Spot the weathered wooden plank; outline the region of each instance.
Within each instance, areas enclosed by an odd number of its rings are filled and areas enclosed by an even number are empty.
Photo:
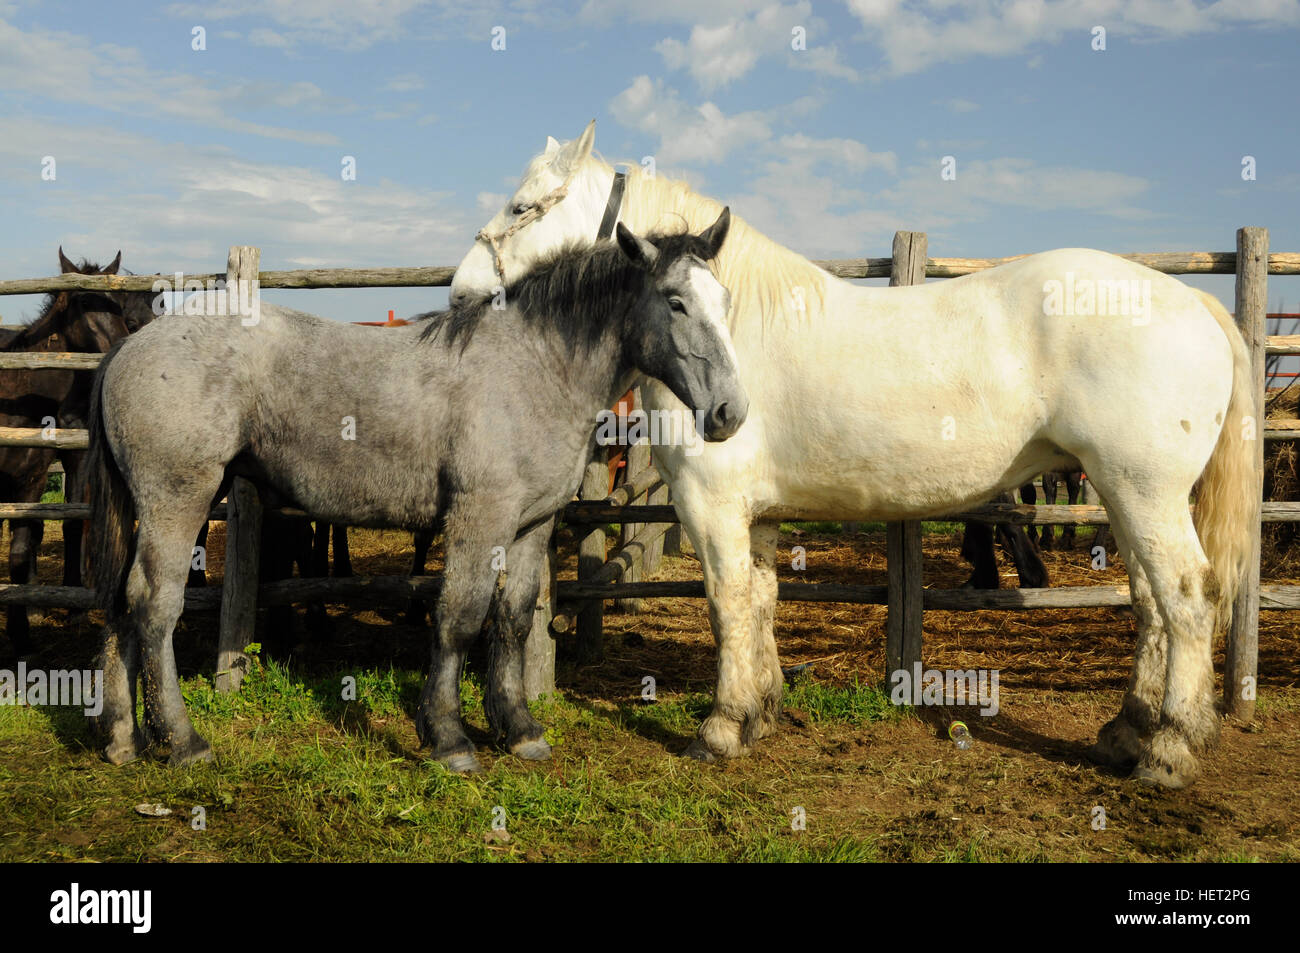
[[[649,447],[643,456],[647,462],[629,477],[626,483],[614,489],[604,500],[606,505],[621,506],[630,505],[633,500],[654,490],[663,484],[660,474],[649,462]],[[629,470],[632,465],[629,457]]]
[[[254,641],[259,574],[262,509],[256,486],[245,478],[235,477],[228,493],[226,547],[215,683],[219,692],[237,691],[248,668],[248,659],[244,652],[245,647]],[[226,276],[229,287],[256,279],[260,259],[260,249],[247,246],[234,246],[230,249]]]
[[[454,266],[433,267],[312,269],[250,273],[247,277],[257,279],[260,289],[290,288],[419,287],[449,286],[456,270]],[[68,274],[54,277],[0,281],[0,295],[34,294],[78,290],[111,291],[154,291],[156,282],[165,281],[169,291],[184,287],[186,283],[199,282],[205,287],[217,281],[227,280],[229,274],[194,274],[91,276]]]
[[[89,447],[88,432],[83,429],[52,428],[48,430],[41,428],[0,427],[0,446],[21,447],[35,447],[51,449],[62,449],[83,450]]]
[[[93,370],[98,366],[104,356],[98,353],[58,352],[1,352],[0,357],[0,370],[9,369],[26,369]]]
[[[1234,602],[1232,623],[1228,630],[1225,649],[1224,699],[1226,712],[1244,721],[1252,720],[1254,714],[1258,653],[1258,628],[1260,604],[1260,569],[1261,541],[1260,526],[1249,526],[1251,545],[1246,576]],[[1251,355],[1254,407],[1252,412],[1256,421],[1264,420],[1265,396],[1265,361],[1269,231],[1258,227],[1239,228],[1237,235],[1237,273],[1235,293],[1235,317]],[[1257,501],[1262,495],[1264,468],[1263,440],[1256,440],[1253,447],[1252,460],[1254,475],[1251,491]]]
[[[557,567],[555,535],[553,531],[544,554],[540,574],[541,583],[529,633],[524,646],[524,666],[523,684],[525,696],[529,701],[555,692],[555,675],[556,645],[551,626],[556,601]]]
[[[1169,253],[1126,253],[1118,256],[1167,274],[1234,274],[1237,270],[1237,252],[1173,252]],[[926,271],[927,277],[956,277],[1014,261],[1027,256],[1019,255],[1002,258],[943,258],[929,259]],[[1267,256],[1267,273],[1279,275],[1300,275],[1300,253],[1275,253]],[[856,275],[850,277],[867,277]]]
[[[1057,505],[989,504],[971,510],[936,518],[941,521],[974,520],[1015,523],[1019,525],[1073,523],[1089,525],[1108,525],[1105,509],[1094,505]],[[565,521],[579,525],[623,522],[634,516],[644,521],[667,524],[677,518],[673,506],[641,506],[635,514],[626,513],[627,508],[595,504],[595,509],[588,511],[585,503],[578,503],[565,510]],[[0,519],[86,520],[92,517],[89,504],[45,503],[0,504]],[[1300,502],[1270,502],[1262,504],[1262,523],[1300,522]],[[296,519],[311,519],[310,513],[291,507],[278,507],[265,510],[266,517]],[[225,521],[227,513],[226,504],[220,503],[209,511],[209,520]]]
[[[629,586],[640,581],[636,579],[628,580],[628,571],[637,567],[643,563],[646,552],[656,539],[662,536],[668,524],[659,523],[641,524],[636,535],[610,554],[597,574],[589,580],[596,584],[616,583]],[[629,595],[629,599],[636,597]]]
[[[603,659],[603,602],[593,601],[584,605],[578,613],[576,621],[576,643],[574,647],[574,657],[579,665],[593,664]],[[589,581],[599,574],[605,562],[607,541],[603,525],[598,522],[579,540],[577,576],[580,581]],[[601,459],[587,463],[580,492],[584,500],[603,500],[609,492],[608,465]]]
[[[312,269],[260,272],[257,276],[260,288],[438,287],[450,285],[456,267],[452,266],[399,268]],[[169,289],[197,281],[205,286],[226,276],[219,274],[183,274],[179,275],[93,276],[69,275],[0,281],[0,296],[79,290],[114,291],[153,291],[157,281],[167,281]],[[1168,274],[1233,274],[1236,269],[1236,252],[1174,252],[1170,253],[1129,253],[1120,256]],[[841,278],[879,278],[891,275],[891,258],[816,260],[812,263]],[[926,264],[926,277],[956,277],[1014,261],[1026,255],[997,258],[932,258]],[[1268,274],[1300,275],[1300,253],[1275,253],[1268,255]]]
[[[259,588],[259,605],[266,606],[297,604],[323,600],[348,604],[403,604],[413,596],[432,601],[441,591],[441,577],[378,576],[367,577],[288,579],[265,584]],[[1114,608],[1129,605],[1128,587],[1078,586],[1044,589],[962,590],[924,590],[924,606],[926,610],[944,611]],[[784,602],[824,602],[887,605],[887,586],[780,582],[777,597]],[[89,589],[57,586],[0,584],[0,606],[13,604],[77,610],[94,608],[94,592]],[[626,588],[639,598],[705,598],[705,589],[702,580],[629,584]],[[609,600],[622,596],[619,585],[562,580],[557,582],[557,598],[571,602]],[[1300,609],[1300,585],[1261,585],[1260,611],[1290,611]],[[193,588],[186,591],[185,612],[217,611],[220,607],[221,593],[214,588]],[[555,631],[561,635],[568,629],[566,616],[554,617],[561,622]]]
[[[1300,335],[1276,335],[1267,337],[1266,354],[1270,356],[1277,355],[1291,355],[1300,354]]]
[[[920,520],[887,523],[888,610],[886,626],[886,678],[899,669],[909,670],[922,659],[923,586],[922,573],[922,534]],[[924,284],[926,275],[928,239],[925,232],[900,232],[894,235],[890,287]]]

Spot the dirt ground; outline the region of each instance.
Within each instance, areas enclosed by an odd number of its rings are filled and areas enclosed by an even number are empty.
[[[1134,642],[1134,623],[1128,611],[1098,610],[926,612],[924,658],[929,669],[996,669],[1000,676],[1000,713],[982,718],[975,709],[917,709],[916,717],[853,724],[787,707],[780,734],[761,742],[749,757],[710,768],[728,781],[762,784],[773,778],[801,777],[808,815],[851,829],[881,831],[892,846],[885,859],[931,857],[924,845],[960,844],[968,859],[1300,860],[1300,619],[1284,612],[1265,612],[1260,624],[1260,706],[1252,725],[1224,724],[1220,747],[1203,761],[1203,777],[1187,792],[1145,789],[1086,761],[1082,753],[1119,705]],[[643,676],[653,675],[661,693],[709,692],[715,659],[703,600],[645,600],[643,612],[624,613],[607,606],[604,663],[586,668],[560,666],[558,688],[575,705],[608,710],[638,696]],[[811,666],[805,677],[831,686],[882,681],[885,608],[817,603],[780,603],[776,627],[782,664]],[[293,664],[324,671],[341,661],[423,669],[428,657],[428,634],[393,607],[330,607],[329,637],[306,639]],[[883,533],[782,535],[782,552],[804,546],[808,568],[781,572],[782,579],[867,584],[885,583]],[[403,533],[352,531],[353,564],[361,575],[407,572],[411,542]],[[87,659],[95,630],[91,621],[72,623],[54,611],[34,631],[51,663]],[[1055,586],[1127,582],[1119,560],[1096,572],[1081,544],[1075,551],[1044,553]],[[953,536],[926,536],[925,580],[931,588],[956,588],[968,573]],[[216,618],[195,615],[184,620],[176,642],[182,669],[193,673],[211,664]],[[615,756],[633,777],[648,756],[685,749],[690,733],[630,735]],[[665,560],[655,579],[698,579],[699,564],[690,554]],[[58,583],[57,531],[42,547],[41,581]],[[945,736],[953,716],[969,724],[975,745],[961,752]],[[562,578],[572,578],[575,545],[562,533]],[[215,525],[208,574],[220,577],[221,532]],[[1014,571],[999,552],[1004,588],[1015,585]],[[1094,828],[1097,807],[1105,811],[1106,829]],[[1222,673],[1222,645],[1215,666]]]

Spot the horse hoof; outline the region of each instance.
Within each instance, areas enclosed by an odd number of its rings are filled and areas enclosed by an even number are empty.
[[[472,753],[457,753],[439,759],[444,766],[450,771],[461,774],[473,774],[481,772],[481,766]]]
[[[197,739],[186,745],[181,746],[173,745],[168,761],[170,766],[181,766],[198,763],[214,761],[214,755],[210,746],[207,742],[201,739]]]
[[[691,742],[683,754],[684,757],[705,763],[713,763],[719,760],[717,756],[701,739],[697,738]]]
[[[1130,780],[1147,787],[1159,787],[1172,790],[1178,790],[1187,787],[1195,779],[1175,772],[1168,766],[1161,766],[1154,768],[1143,765],[1137,765],[1130,775]]]
[[[137,760],[139,756],[139,750],[133,742],[129,744],[110,744],[103,749],[103,755],[106,761],[115,766],[121,766]]]
[[[1133,768],[1136,763],[1136,758],[1116,754],[1111,747],[1098,742],[1093,744],[1084,751],[1084,758],[1094,764],[1105,767],[1109,767],[1127,771]]]
[[[543,761],[550,760],[552,756],[551,746],[543,739],[538,739],[520,743],[511,749],[512,754],[523,760],[532,761]]]

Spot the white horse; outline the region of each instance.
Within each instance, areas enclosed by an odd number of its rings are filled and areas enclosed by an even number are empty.
[[[711,267],[733,295],[729,323],[741,376],[751,401],[747,422],[733,439],[688,456],[683,446],[654,446],[654,461],[672,487],[674,504],[701,557],[718,656],[714,705],[687,753],[706,760],[738,755],[775,728],[783,688],[773,631],[778,523],[790,519],[915,520],[962,510],[1047,470],[1084,467],[1108,511],[1130,578],[1138,635],[1133,670],[1120,713],[1101,729],[1091,755],[1148,782],[1180,788],[1198,775],[1197,755],[1217,741],[1218,721],[1213,698],[1212,639],[1227,620],[1248,560],[1250,530],[1259,513],[1249,456],[1254,433],[1248,352],[1230,316],[1217,300],[1170,277],[1109,254],[1080,248],[1050,251],[960,278],[910,287],[861,287],[836,278],[734,217],[730,235]],[[608,204],[635,233],[672,224],[698,231],[716,219],[722,206],[680,183],[630,169],[620,198],[612,166],[592,154],[594,121],[578,139],[563,145],[550,138],[505,206],[485,227],[455,273],[452,297],[486,293],[565,242],[594,240]],[[682,409],[665,387],[651,381],[644,389],[647,408]],[[1198,503],[1194,522],[1187,503],[1195,485]]]

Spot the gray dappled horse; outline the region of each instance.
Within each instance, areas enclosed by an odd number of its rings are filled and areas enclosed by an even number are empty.
[[[724,321],[731,297],[708,268],[727,236],[731,215],[725,210],[703,233],[638,238],[620,224],[616,243],[563,248],[506,285],[502,295],[465,301],[412,326],[382,333],[264,304],[255,326],[224,316],[178,317],[155,323],[111,352],[96,376],[90,425],[95,497],[93,527],[100,604],[110,612],[103,634],[104,707],[98,721],[108,761],[130,762],[152,741],[169,750],[171,764],[211,758],[211,748],[189,721],[180,690],[170,636],[179,617],[194,536],[233,475],[244,475],[286,497],[318,518],[353,525],[443,530],[446,554],[430,673],[415,717],[418,735],[450,769],[469,772],[478,766],[461,718],[459,678],[470,643],[490,620],[485,713],[508,750],[525,759],[546,759],[551,750],[526,706],[522,681],[523,646],[539,590],[539,567],[557,513],[572,498],[592,449],[598,415],[642,373],[661,380],[690,410],[705,441],[722,441],[738,431],[749,409]],[[145,731],[135,726],[136,677],[143,682]],[[354,439],[339,439],[345,417],[354,421]],[[132,519],[140,519],[132,555]]]

